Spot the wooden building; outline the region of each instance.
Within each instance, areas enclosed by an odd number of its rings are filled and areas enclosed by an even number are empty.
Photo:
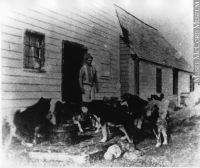
[[[146,99],[151,93],[162,92],[171,97],[176,96],[183,91],[189,91],[190,70],[187,65],[184,59],[178,59],[174,56],[176,53],[175,49],[162,37],[157,30],[147,25],[119,7],[109,2],[105,4],[100,1],[89,1],[85,4],[75,3],[79,0],[73,0],[74,3],[66,4],[59,3],[51,7],[46,7],[33,2],[25,7],[14,9],[2,24],[1,40],[2,82],[2,111],[6,112],[14,112],[16,109],[26,107],[35,103],[41,96],[51,98],[53,103],[58,100],[68,100],[72,101],[80,99],[80,92],[78,84],[78,73],[83,60],[84,53],[87,51],[94,57],[93,65],[97,68],[100,87],[100,91],[97,95],[97,99],[106,96],[120,97],[121,93],[128,92],[133,94],[137,94]]]
[[[184,58],[180,56],[176,50],[172,47],[160,33],[158,30],[145,23],[126,11],[120,7],[116,5],[116,11],[122,31],[120,39],[120,57],[121,91],[123,93],[128,92],[136,94],[145,99],[152,94],[164,93],[164,95],[170,99],[174,100],[176,103],[180,103],[180,94],[183,92],[190,92],[190,88],[192,67],[188,64]]]

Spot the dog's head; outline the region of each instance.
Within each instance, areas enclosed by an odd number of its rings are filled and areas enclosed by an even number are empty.
[[[149,101],[145,108],[146,114],[147,117],[151,117],[154,113],[158,111],[158,107],[156,101],[154,100],[150,100],[152,101]]]

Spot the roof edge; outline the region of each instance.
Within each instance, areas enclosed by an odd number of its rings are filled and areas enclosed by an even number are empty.
[[[166,68],[176,69],[183,72],[191,73],[192,75],[193,71],[182,69],[172,66],[164,64],[163,64],[149,60],[144,58],[139,57],[138,56],[139,60],[153,64],[155,64],[161,66],[168,67]]]
[[[159,30],[150,25],[141,20],[132,14],[127,11],[121,7],[114,3],[114,7],[115,6],[122,10],[128,14],[133,17],[137,20],[149,27],[157,31]]]

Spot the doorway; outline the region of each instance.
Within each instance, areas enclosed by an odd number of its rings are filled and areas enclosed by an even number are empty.
[[[79,103],[82,101],[81,96],[81,90],[79,84],[79,72],[83,62],[84,56],[84,55],[87,50],[83,45],[76,43],[67,41],[63,41],[62,46],[62,101],[68,101],[72,103]]]

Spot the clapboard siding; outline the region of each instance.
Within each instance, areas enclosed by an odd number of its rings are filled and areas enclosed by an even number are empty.
[[[73,32],[70,33],[76,32],[74,33],[79,33],[80,35],[84,34],[85,35],[89,33],[94,33],[88,29],[89,28],[85,29],[83,29],[79,24],[78,26],[73,24],[74,23],[69,24],[69,22],[66,22],[62,20],[59,20],[59,18],[55,18],[51,17],[50,18],[46,17],[45,18],[43,14],[42,16],[39,12],[37,12],[34,14],[39,16],[37,16],[33,17],[33,13],[26,13],[26,15],[18,12],[15,14],[22,16],[22,17],[32,19],[32,21],[37,21],[41,23],[41,24],[45,23],[44,24],[56,26],[58,28],[68,30]],[[98,34],[99,37],[97,38],[101,38],[101,36],[102,35]],[[79,32],[75,31],[78,29]],[[112,31],[113,33],[113,28],[111,29]],[[104,39],[102,40],[105,40],[105,38],[103,35]],[[39,13],[40,15],[38,15]],[[112,38],[111,40],[113,40]],[[114,45],[113,43],[112,45]]]
[[[16,42],[21,42],[22,40],[22,36],[20,35],[16,35],[11,33],[3,32],[2,32],[1,36],[1,40],[4,41],[6,41],[6,39],[9,39],[9,41]]]
[[[83,10],[76,6],[73,7],[69,5],[66,9],[50,9],[38,6],[20,10],[15,9],[14,14],[9,17],[7,23],[2,26],[2,91],[4,95],[3,100],[3,109],[7,111],[28,106],[34,104],[41,96],[45,97],[52,98],[54,104],[56,100],[61,99],[61,90],[62,76],[61,72],[62,60],[62,42],[63,40],[75,42],[84,45],[93,56],[94,58],[94,64],[98,71],[100,89],[100,93],[97,94],[97,98],[101,98],[104,96],[120,96],[119,78],[120,74],[119,61],[119,38],[118,23],[113,6],[107,7],[104,4],[92,2],[86,3],[87,10]],[[45,35],[45,61],[44,72],[41,73],[23,68],[23,59],[24,55],[23,51],[24,45],[24,35],[26,30],[30,30],[42,33]],[[108,71],[108,76],[104,76],[105,71]]]
[[[98,49],[104,50],[108,52],[108,49],[115,50],[117,49],[115,48],[113,48],[108,45],[107,44],[107,49],[105,49],[104,44],[105,43],[98,44],[93,38],[89,38],[82,35],[77,37],[75,32],[72,35],[72,32],[64,30],[63,31],[53,30],[49,27],[42,27],[41,24],[32,24],[31,21],[29,22],[22,20],[14,18],[12,18],[10,19],[14,22],[12,23],[20,27],[27,27],[27,29],[31,29],[37,31],[38,31],[45,34],[48,33],[52,35],[55,33],[55,37],[58,38],[67,40],[72,41],[83,44],[85,44],[90,48],[94,48],[96,50],[100,50]]]
[[[37,85],[31,84],[33,85],[25,84],[16,84],[18,83],[13,84],[9,83],[10,84],[4,84],[3,82],[2,87],[2,92],[41,92],[39,91],[48,92],[60,92],[60,87],[57,85],[53,86],[55,85],[51,85],[50,88],[48,85],[48,87],[45,85]]]
[[[23,45],[21,43],[17,43],[15,42],[2,40],[2,44],[1,45],[3,50],[9,50],[18,52],[22,52],[23,48]]]
[[[120,74],[121,90],[121,94],[125,93],[129,91],[129,61],[130,53],[129,49],[122,39],[120,37]]]
[[[51,17],[45,14],[49,12],[49,15],[53,15],[51,16],[54,20],[56,18],[60,18],[61,21],[68,25],[72,25],[75,26],[73,24],[77,25],[77,24],[79,25],[74,27],[79,27],[83,29],[86,29],[86,31],[91,31],[96,34],[103,37],[110,39],[115,39],[115,34],[109,34],[113,32],[112,31],[108,31],[103,29],[101,29],[96,25],[94,24],[97,23],[92,20],[89,20],[86,18],[80,15],[73,14],[77,16],[75,17],[74,18],[72,14],[64,15],[58,12],[56,12],[51,10],[47,10],[43,12],[45,13],[40,13],[47,16],[47,17]],[[89,24],[88,22],[89,21]]]
[[[23,59],[12,59],[2,58],[1,63],[2,61],[2,67],[13,67],[21,69],[23,68]],[[61,66],[57,64],[50,64],[47,59],[46,65],[45,63],[46,66],[45,67],[46,71],[50,71],[58,73],[61,73]]]
[[[18,52],[5,49],[2,49],[1,52],[1,56],[2,58],[13,59],[21,59],[22,52]]]
[[[11,76],[12,75],[24,77],[26,76],[29,77],[42,78],[44,77],[48,79],[57,79],[61,80],[61,73],[52,72],[42,73],[34,73],[36,72],[29,73],[31,72],[22,68],[22,70],[18,68],[14,68],[4,67],[2,70],[2,75],[6,76],[5,75]]]
[[[60,85],[60,83],[61,83],[59,79],[49,78],[44,78],[44,77],[42,78],[38,77],[38,78],[31,76],[25,76],[21,77],[23,76],[11,75],[13,76],[9,75],[11,76],[6,75],[2,75],[2,83],[24,83],[37,84],[41,84],[46,85],[44,84]]]
[[[80,22],[80,20],[76,20],[72,18],[68,17],[63,17],[65,16],[60,15],[57,13],[57,15],[54,13],[52,12],[55,16],[50,16],[46,14],[49,12],[48,10],[43,12],[39,12],[35,10],[30,10],[40,16],[40,18],[43,17],[45,19],[50,19],[55,23],[60,24],[64,27],[71,27],[73,29],[77,29],[82,30],[86,33],[93,33],[98,36],[99,36],[99,38],[103,40],[107,39],[114,40],[116,39],[114,35],[110,34],[109,33],[111,32],[103,31],[101,29],[95,28],[91,25],[90,24],[86,24],[84,21]],[[88,29],[88,27],[89,26],[93,29]],[[59,15],[59,16],[60,17],[56,16]],[[112,45],[114,45],[113,43]],[[107,36],[108,35],[110,36]]]
[[[38,92],[34,91],[30,92],[31,91],[25,92],[26,91],[23,91],[19,92],[2,92],[3,95],[2,100],[8,100],[17,99],[15,100],[19,99],[24,98],[22,99],[37,98],[42,96],[45,97],[49,97],[49,91],[46,92],[42,91],[36,91]],[[60,92],[58,91],[51,91],[52,95],[53,95],[52,98],[55,98],[60,99]]]

